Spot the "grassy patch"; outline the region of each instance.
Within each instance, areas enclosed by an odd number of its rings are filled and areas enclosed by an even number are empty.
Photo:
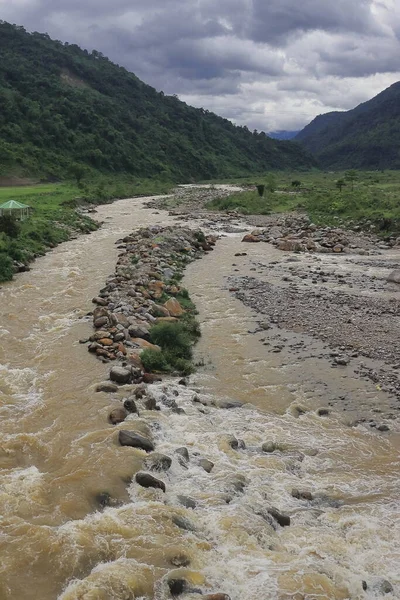
[[[257,191],[253,189],[233,194],[228,197],[214,200],[207,205],[209,209],[227,211],[236,210],[243,214],[266,214],[296,210],[307,212],[313,221],[320,224],[335,225],[340,220],[346,223],[350,221],[357,222],[370,221],[384,235],[400,231],[400,171],[365,172],[357,171],[354,179],[349,178],[349,172],[331,172],[327,173],[314,171],[306,173],[275,173],[277,188],[275,192],[265,191],[264,197],[260,197]],[[267,177],[261,177],[257,179],[247,179],[241,184],[252,185],[261,185],[268,182]],[[343,179],[345,183],[339,190],[338,183]]]

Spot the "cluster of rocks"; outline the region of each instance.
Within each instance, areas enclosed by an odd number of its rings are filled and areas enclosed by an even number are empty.
[[[92,314],[95,331],[89,339],[81,342],[89,343],[88,350],[105,362],[118,360],[123,362],[123,366],[113,367],[110,374],[110,379],[118,384],[124,384],[139,380],[143,375],[143,366],[140,359],[141,352],[145,349],[161,350],[150,342],[150,329],[153,324],[165,322],[177,322],[185,312],[179,301],[179,296],[182,291],[179,282],[183,268],[186,264],[211,250],[216,241],[214,237],[205,237],[202,232],[178,227],[166,227],[152,226],[133,233],[117,242],[120,253],[114,275],[108,278],[105,286],[93,300],[96,307]]]
[[[243,242],[267,242],[272,244],[283,251],[329,253],[353,253],[364,254],[381,249],[386,249],[397,243],[395,239],[390,244],[384,243],[372,234],[362,235],[354,230],[319,226],[311,222],[308,216],[299,214],[295,215],[277,216],[271,217],[268,227],[254,230],[243,238]]]

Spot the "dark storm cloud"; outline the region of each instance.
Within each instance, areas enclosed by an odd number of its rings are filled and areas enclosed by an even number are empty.
[[[140,78],[167,93],[177,93],[186,101],[218,112],[241,123],[260,129],[290,128],[303,125],[316,114],[330,110],[350,107],[351,103],[366,100],[400,77],[398,63],[400,28],[400,6],[396,0],[112,0],[0,0],[0,18],[23,25],[29,30],[46,31],[53,37],[92,49],[100,50],[112,60],[135,72]]]

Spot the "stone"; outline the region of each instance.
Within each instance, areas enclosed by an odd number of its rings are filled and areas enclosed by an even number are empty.
[[[291,492],[292,497],[301,500],[313,501],[313,497],[312,493],[306,490],[300,490],[296,488],[293,488]]]
[[[123,367],[115,366],[111,368],[110,373],[110,380],[120,384],[126,384],[130,382],[132,378],[132,374],[131,370]]]
[[[385,595],[393,592],[394,590],[392,585],[389,581],[385,579],[381,579],[372,586],[374,591],[382,595]]]
[[[161,348],[157,345],[155,345],[142,338],[132,338],[132,340],[131,341],[142,349],[146,349],[151,350],[158,352],[161,352]]]
[[[135,480],[141,487],[150,488],[161,489],[165,494],[166,487],[164,482],[155,478],[151,474],[142,472],[138,472],[135,476]]]
[[[157,403],[156,405],[156,400],[153,396],[149,396],[145,401],[144,405],[146,410],[158,410]]]
[[[108,317],[104,316],[105,317],[100,317],[96,319],[94,319],[94,327],[99,328],[105,326],[109,324],[109,320]]]
[[[169,311],[170,316],[175,317],[179,317],[185,313],[185,311],[180,304],[175,298],[171,298],[166,302],[165,302],[163,306]]]
[[[189,566],[191,562],[190,558],[183,554],[178,554],[174,556],[168,561],[174,566],[179,567],[185,567]]]
[[[182,495],[178,495],[177,498],[180,504],[181,504],[186,508],[195,509],[197,505],[196,501],[192,498],[188,496]]]
[[[118,387],[115,383],[109,382],[102,382],[96,386],[96,392],[114,393],[118,391]]]
[[[199,460],[199,466],[200,466],[208,473],[210,473],[212,470],[214,466],[214,463],[207,459],[203,458]]]
[[[115,407],[109,414],[109,415],[108,419],[111,424],[115,425],[120,423],[124,421],[128,415],[128,414],[127,410],[123,407]]]
[[[395,271],[391,272],[387,278],[388,283],[389,282],[392,282],[398,284],[400,284],[400,270],[393,270]]]
[[[164,454],[156,452],[153,452],[146,457],[143,464],[147,470],[152,471],[166,471],[170,469],[172,463],[172,459],[168,456]]]
[[[125,409],[130,413],[137,413],[137,407],[135,402],[133,398],[128,398],[126,399],[125,399],[123,404]]]
[[[171,521],[178,527],[184,530],[194,532],[196,531],[196,527],[187,519],[183,517],[180,515],[173,515]]]
[[[218,408],[225,409],[231,409],[240,408],[243,406],[243,402],[242,402],[238,400],[220,400],[215,402]]]
[[[188,585],[187,581],[183,579],[171,579],[167,582],[169,590],[172,596],[175,597],[181,595],[186,591],[187,591]]]
[[[184,459],[187,463],[189,460],[189,453],[187,448],[185,447],[180,447],[176,449],[175,448],[175,453],[184,458]]]
[[[102,338],[104,339],[99,339],[99,344],[101,344],[103,346],[112,346],[113,344],[113,340],[109,338]]]
[[[290,525],[291,521],[290,517],[287,515],[282,513],[275,508],[271,507],[267,509],[268,512],[278,523],[280,525],[283,527],[288,526]]]
[[[331,411],[327,408],[318,408],[316,412],[318,416],[329,416],[330,412]]]
[[[154,444],[147,438],[133,431],[120,430],[118,435],[119,443],[123,446],[128,446],[142,449],[148,452],[154,451]]]
[[[214,594],[203,595],[202,597],[202,600],[231,600],[229,595],[222,593],[216,593]]]
[[[145,326],[141,325],[133,325],[129,326],[128,331],[129,335],[133,338],[139,338],[148,339],[149,337],[149,331]]]
[[[251,234],[247,234],[243,237],[242,242],[253,243],[261,242],[261,240],[257,235]]]
[[[269,441],[262,444],[262,451],[267,453],[271,453],[275,451],[277,448],[276,444],[274,442],[270,441]]]

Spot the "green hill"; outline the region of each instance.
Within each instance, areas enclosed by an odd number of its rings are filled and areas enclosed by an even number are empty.
[[[333,112],[318,116],[297,135],[295,140],[308,150],[314,154],[321,165],[326,168],[339,169],[400,169],[400,82],[397,82],[370,100],[347,112]]]
[[[263,133],[250,132],[247,128],[234,126],[231,122],[208,111],[191,107],[174,96],[167,96],[142,82],[133,74],[111,62],[99,52],[82,50],[78,46],[51,40],[47,34],[29,33],[22,28],[0,21],[0,175],[31,175],[63,177],[71,163],[81,163],[99,171],[178,180],[204,179],[253,173],[269,169],[310,168],[316,161],[296,144],[272,140]]]

